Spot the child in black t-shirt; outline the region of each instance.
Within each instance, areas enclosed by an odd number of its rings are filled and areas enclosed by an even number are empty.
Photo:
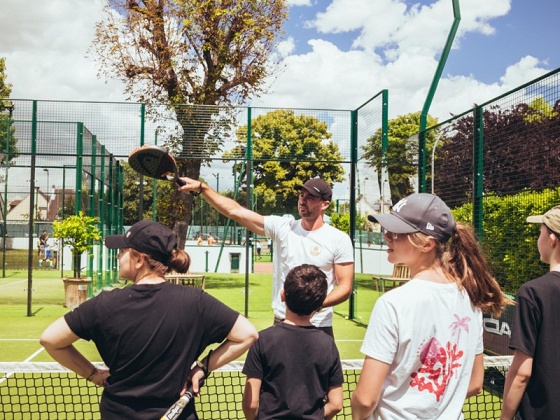
[[[343,397],[342,385],[343,377],[339,354],[333,338],[312,325],[310,321],[312,315],[319,310],[327,294],[327,281],[325,275],[317,266],[304,264],[291,269],[287,276],[280,296],[286,304],[286,317],[284,321],[260,332],[258,341],[254,343],[249,351],[243,370],[247,377],[243,400],[243,410],[247,419],[292,419],[296,418],[319,419],[331,419],[342,409]]]

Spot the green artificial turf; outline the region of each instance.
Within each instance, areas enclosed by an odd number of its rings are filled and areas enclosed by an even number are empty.
[[[42,331],[53,321],[69,310],[63,306],[65,301],[63,282],[59,271],[46,269],[34,269],[31,281],[31,303],[28,307],[28,293],[29,279],[26,271],[6,270],[6,278],[0,278],[0,360],[5,362],[26,360],[40,348],[38,340]],[[206,273],[206,291],[247,317],[260,330],[272,325],[273,314],[270,307],[271,297],[272,274],[249,274],[248,300],[246,300],[245,274],[226,274]],[[371,275],[357,274],[357,282],[355,320],[349,319],[349,301],[335,307],[334,327],[335,335],[342,359],[360,359],[364,356],[358,351],[365,332],[367,321],[377,294],[367,283],[371,279]],[[100,361],[95,348],[92,344],[80,340],[76,345],[85,352],[86,357]],[[33,357],[32,361],[51,361],[50,357],[42,352]],[[28,317],[28,309],[32,315]]]

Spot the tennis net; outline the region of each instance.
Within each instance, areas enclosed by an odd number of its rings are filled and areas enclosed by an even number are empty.
[[[0,362],[0,419],[12,420],[27,419],[99,419],[99,402],[102,390],[55,362],[36,363],[32,362]],[[244,419],[241,405],[246,376],[241,373],[243,362],[233,362],[214,372],[206,381],[203,394],[195,400],[198,414],[201,419]],[[463,410],[465,419],[499,419],[505,375],[511,363],[511,356],[485,357],[485,371],[484,392],[467,400]],[[358,381],[363,360],[344,360],[343,364],[344,376],[344,406],[337,419],[351,419],[350,396]],[[96,367],[104,367],[98,363]]]

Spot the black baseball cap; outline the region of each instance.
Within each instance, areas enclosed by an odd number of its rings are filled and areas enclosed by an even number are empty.
[[[420,232],[433,237],[442,242],[446,243],[454,233],[456,228],[455,220],[449,208],[438,196],[427,193],[416,193],[408,196],[399,201],[392,209],[389,214],[381,214],[369,215],[368,219],[373,222],[378,222],[382,227],[388,231],[396,233],[409,233]]]
[[[123,235],[110,235],[105,238],[105,244],[108,249],[117,249],[130,248],[148,255],[156,260],[166,264],[173,249],[177,248],[177,240],[173,231],[167,227],[159,223],[147,220],[143,220],[132,225],[128,231]]]
[[[325,201],[330,201],[332,197],[332,188],[327,182],[320,178],[313,178],[301,185],[294,186],[296,190],[300,190],[305,189],[309,194],[313,196],[318,197]]]

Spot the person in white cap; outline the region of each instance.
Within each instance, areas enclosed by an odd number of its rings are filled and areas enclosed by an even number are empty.
[[[323,309],[315,314],[311,320],[312,324],[334,337],[332,326],[334,306],[348,299],[352,292],[354,272],[354,252],[352,243],[348,235],[324,222],[324,215],[331,202],[332,196],[331,186],[321,178],[313,178],[294,188],[299,191],[298,206],[299,220],[277,216],[263,216],[244,207],[233,200],[218,193],[207,185],[199,181],[184,177],[185,185],[180,188],[184,191],[202,195],[206,201],[221,213],[260,236],[270,237],[273,242],[273,277],[272,306],[274,313],[274,323],[281,323],[285,318],[285,305],[281,298],[281,293],[287,273],[293,268],[301,264],[312,264],[317,266],[326,274],[328,283],[328,294],[322,305]]]
[[[379,223],[383,227],[389,263],[408,265],[412,279],[404,285],[392,290],[378,298],[372,312],[361,350],[366,356],[357,386],[351,397],[352,419],[462,419],[462,410],[465,398],[479,393],[482,389],[484,371],[482,334],[483,330],[482,312],[498,315],[509,301],[489,271],[478,244],[469,227],[456,222],[448,206],[437,195],[418,193],[404,198],[393,207],[391,213],[369,216],[370,220]]]
[[[501,420],[518,419],[560,419],[560,400],[558,393],[560,386],[559,350],[560,344],[560,206],[555,206],[543,215],[529,216],[527,222],[540,224],[540,233],[537,243],[541,261],[549,266],[549,271],[543,276],[523,284],[518,290],[514,318],[509,346],[514,352],[512,363],[506,377]]]

